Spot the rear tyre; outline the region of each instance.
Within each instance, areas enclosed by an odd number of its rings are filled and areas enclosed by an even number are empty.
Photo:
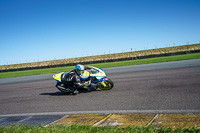
[[[66,89],[58,88],[57,86],[65,87],[64,86],[64,84],[57,82],[56,86],[59,91],[60,91],[66,94],[70,92],[71,91],[64,90]]]
[[[98,87],[102,90],[111,90],[114,86],[114,84],[112,80],[110,79],[107,80],[103,82],[106,84],[106,87],[105,87],[101,85]]]

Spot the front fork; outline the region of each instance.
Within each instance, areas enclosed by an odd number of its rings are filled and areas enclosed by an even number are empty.
[[[101,84],[102,86],[106,87],[105,81],[102,81]]]
[[[105,82],[107,79],[107,77],[104,77],[102,83],[101,81],[101,85],[104,87],[108,87],[107,86],[105,83]]]

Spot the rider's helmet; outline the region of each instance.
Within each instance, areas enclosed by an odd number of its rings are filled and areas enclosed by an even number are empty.
[[[80,64],[77,64],[75,68],[75,71],[78,73],[76,74],[82,75],[84,71],[84,66]]]

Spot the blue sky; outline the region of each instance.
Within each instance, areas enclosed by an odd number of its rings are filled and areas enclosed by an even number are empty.
[[[0,65],[14,64],[49,60],[69,58],[114,53],[125,52],[138,50],[159,48],[169,46],[176,46],[196,43],[200,43],[200,0],[0,0]]]

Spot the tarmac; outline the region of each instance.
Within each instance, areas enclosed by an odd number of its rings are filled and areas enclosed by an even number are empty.
[[[189,86],[192,83],[188,82],[188,86],[181,86],[181,90],[177,89],[170,90],[170,85],[165,92],[159,91],[159,87],[156,92],[159,97],[152,104],[148,98],[154,96],[154,93],[147,94],[146,90],[137,89],[133,91],[127,88],[124,95],[125,97],[116,97],[119,96],[118,91],[122,95],[120,84],[116,85],[116,90],[109,94],[103,93],[100,95],[95,95],[88,93],[87,96],[83,95],[79,95],[79,97],[70,97],[64,96],[59,93],[46,93],[51,91],[51,81],[44,79],[49,79],[50,75],[35,76],[1,79],[0,84],[4,90],[1,94],[1,103],[0,127],[12,125],[27,125],[32,126],[43,125],[47,127],[55,125],[71,125],[75,124],[82,125],[89,125],[98,127],[107,126],[117,126],[121,127],[138,126],[143,126],[147,127],[152,125],[158,127],[171,127],[172,129],[176,129],[180,127],[187,128],[195,126],[200,130],[200,116],[198,91],[199,86],[198,77],[192,76],[194,78],[185,78],[187,75],[181,73],[180,66],[189,67],[181,69],[188,73],[190,69],[194,74],[199,72],[200,59],[186,61],[172,62],[172,64],[164,63],[157,63],[145,65],[120,67],[120,69],[115,69],[111,68],[105,69],[108,73],[125,72],[151,70],[158,69],[174,68],[178,68],[180,71],[179,77],[184,75],[185,80],[181,80],[180,84],[184,83],[189,80],[196,83],[196,85]],[[62,107],[66,106],[75,107],[65,102],[69,100],[70,99],[72,104],[78,105],[80,102],[79,110],[86,111],[82,113],[79,111],[68,112],[77,108],[65,112],[55,112],[63,109]],[[141,111],[114,111],[113,108],[124,109],[125,104],[131,105]],[[102,110],[108,109],[113,111],[101,111],[88,112],[83,109],[92,110],[93,105],[95,105]],[[169,110],[152,110],[155,108],[162,106],[162,102],[171,103],[164,106]],[[136,102],[134,98],[134,93],[139,94],[146,94],[147,97],[141,99],[137,96],[138,100]],[[141,88],[145,88],[141,78],[133,83],[137,85]],[[115,101],[110,103],[114,106],[108,104],[104,104],[104,99],[106,97],[106,101]],[[140,104],[142,102],[147,104],[143,104],[143,108],[151,110],[142,111]],[[138,73],[134,72],[135,80],[139,77],[145,77],[136,75]],[[126,97],[126,103],[118,103]],[[27,88],[23,89],[23,93],[15,88]],[[81,100],[87,103],[83,108]],[[31,89],[25,87],[31,85],[35,86]],[[20,83],[15,85],[13,89],[11,83]],[[44,90],[40,88],[41,86],[46,85]],[[172,97],[162,97],[167,95],[166,92]],[[175,82],[172,87],[179,86]],[[32,112],[48,112],[46,113],[30,113]],[[154,81],[151,76],[148,81]],[[16,90],[14,93],[10,93],[10,90]],[[191,66],[198,66],[195,68],[188,68]],[[32,98],[38,100],[30,100],[26,98]],[[28,114],[20,114],[25,112],[31,112]],[[169,111],[171,107],[176,110]],[[97,99],[103,99],[97,103]],[[114,77],[111,79],[121,80]],[[180,101],[179,97],[185,98]],[[170,71],[164,70],[167,74]],[[129,81],[122,81],[128,84]],[[178,102],[184,103],[186,104],[178,104]],[[29,97],[30,94],[35,97]],[[19,105],[19,101],[23,101]],[[150,109],[148,105],[152,105]],[[170,108],[166,106],[170,104]],[[175,72],[171,69],[170,72]],[[143,75],[147,73],[144,71]],[[179,76],[176,75],[174,79]],[[191,96],[186,98],[185,97],[185,96]],[[128,77],[125,74],[124,77]],[[170,75],[167,79],[170,79]],[[20,113],[15,115],[14,113]],[[162,78],[166,79],[166,77]],[[99,106],[104,105],[106,106]]]

